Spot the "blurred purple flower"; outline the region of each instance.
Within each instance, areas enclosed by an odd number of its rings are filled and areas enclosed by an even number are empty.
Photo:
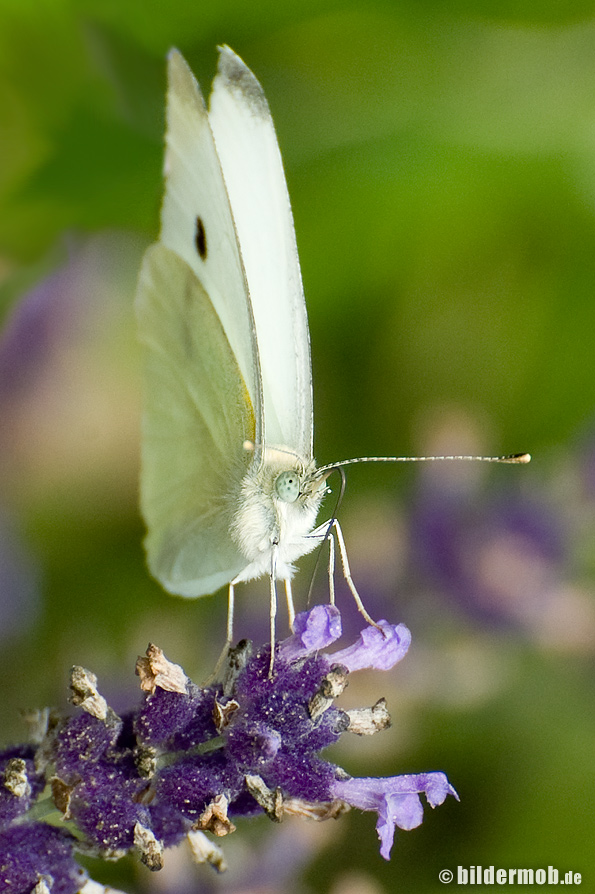
[[[433,475],[422,487],[410,523],[414,570],[417,576],[430,581],[469,613],[483,622],[503,626],[524,625],[523,616],[530,603],[536,600],[544,601],[558,578],[565,553],[565,537],[557,511],[545,501],[531,500],[503,496],[490,500],[465,490],[441,489]]]
[[[8,404],[19,401],[27,389],[31,388],[44,373],[45,368],[55,354],[80,336],[94,335],[106,317],[113,315],[119,293],[128,279],[129,288],[133,288],[137,260],[140,248],[129,234],[106,233],[70,247],[69,257],[60,268],[50,274],[21,298],[9,315],[0,336],[0,407],[3,411]]]
[[[97,491],[104,500],[106,484],[125,494],[120,482],[126,481],[127,469],[135,472],[136,452],[127,428],[135,426],[135,397],[132,386],[128,397],[125,379],[117,374],[121,364],[126,363],[126,349],[119,351],[119,338],[124,348],[128,329],[132,340],[129,298],[134,286],[140,248],[135,237],[122,233],[106,233],[72,245],[65,263],[22,296],[6,316],[0,336],[0,639],[20,634],[38,621],[40,601],[39,561],[19,531],[17,515],[21,506],[42,501],[49,491],[77,500],[83,475],[89,483],[97,475]],[[84,491],[89,513],[94,514],[90,489]],[[103,394],[109,393],[109,401],[103,401]],[[116,391],[113,382],[123,383]]]
[[[49,276],[31,291],[15,306],[0,336],[0,405],[19,400],[23,392],[34,382],[53,352],[57,341],[61,340],[73,321],[71,287],[77,271],[69,265]]]

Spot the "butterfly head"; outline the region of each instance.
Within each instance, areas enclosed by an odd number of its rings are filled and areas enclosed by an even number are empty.
[[[286,448],[266,447],[245,475],[231,527],[231,535],[251,564],[249,576],[268,572],[271,566],[271,548],[275,548],[278,574],[282,577],[290,577],[292,572],[290,564],[313,548],[317,542],[308,536],[313,529],[320,504],[326,491],[325,484],[326,476],[318,474],[313,460]]]
[[[305,498],[318,494],[323,487],[329,473],[319,475],[315,469],[313,472],[306,473],[302,470],[298,469],[291,469],[280,472],[277,476],[274,482],[274,488],[277,498],[282,501],[288,503],[295,503],[300,497]]]

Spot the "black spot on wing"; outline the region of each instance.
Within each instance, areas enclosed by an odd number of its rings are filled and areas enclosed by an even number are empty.
[[[195,245],[199,255],[204,262],[207,256],[207,241],[205,227],[203,222],[200,216],[197,216],[196,220],[195,239]]]

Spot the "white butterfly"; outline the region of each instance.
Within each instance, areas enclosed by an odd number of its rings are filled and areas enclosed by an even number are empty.
[[[165,174],[166,182],[159,242],[147,250],[140,274],[137,309],[141,338],[147,348],[142,460],[141,503],[148,530],[146,545],[150,570],[169,592],[194,597],[214,592],[225,584],[233,584],[266,575],[290,583],[296,560],[313,549],[327,534],[328,524],[314,528],[329,469],[317,471],[313,456],[312,384],[308,326],[290,204],[273,123],[263,91],[253,74],[229,48],[222,47],[208,113],[194,77],[182,56],[175,49],[169,56]]]
[[[229,585],[228,641],[232,638],[233,585],[268,574],[271,584],[271,631],[276,607],[275,580],[285,580],[292,621],[290,582],[296,560],[313,550],[335,527],[345,575],[362,613],[370,623],[350,577],[342,534],[335,519],[314,527],[330,471],[350,460],[317,469],[313,457],[312,383],[308,325],[290,204],[274,127],[262,87],[240,58],[227,47],[222,47],[208,113],[194,76],[178,51],[169,55],[164,199],[159,242],[148,249],[141,269],[136,307],[146,359],[141,488],[141,506],[148,530],[146,546],[150,570],[169,592],[195,598]]]

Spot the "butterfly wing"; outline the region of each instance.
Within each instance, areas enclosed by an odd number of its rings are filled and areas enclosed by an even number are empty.
[[[222,48],[208,114],[191,70],[176,50],[169,57],[165,172],[166,176],[160,243],[149,250],[142,269],[137,304],[141,336],[146,346],[146,388],[141,485],[141,503],[148,529],[146,544],[150,569],[169,591],[193,597],[213,591],[253,566],[236,548],[229,529],[241,501],[240,487],[247,469],[260,470],[264,444],[286,447],[308,460],[312,454],[312,389],[308,327],[290,205],[274,127],[262,89],[244,63],[227,48]],[[251,523],[263,526],[256,531],[258,545],[271,536],[269,517],[259,502]],[[254,443],[253,454],[245,450],[245,441]]]
[[[207,293],[220,320],[249,391],[256,414],[256,436],[260,444],[263,408],[254,321],[230,201],[204,101],[192,72],[179,52],[173,49],[169,54],[165,169],[166,189],[162,207],[160,241],[183,259],[194,272]]]
[[[263,387],[265,443],[269,445],[283,445],[307,458],[311,458],[313,433],[311,364],[308,326],[293,221],[280,152],[269,108],[260,84],[241,59],[227,47],[221,47],[218,71],[210,99],[209,118],[232,210],[248,285],[254,320]]]
[[[253,320],[231,209],[204,102],[190,69],[176,50],[169,56],[165,171],[166,179],[160,242],[148,250],[141,272],[136,304],[141,339],[145,345],[145,391],[141,483],[141,506],[147,526],[146,551],[151,572],[170,591],[187,597],[211,593],[235,577],[248,564],[231,539],[230,525],[243,477],[251,463],[260,463],[263,403]],[[246,439],[256,445],[252,454],[244,449]]]
[[[170,592],[186,596],[198,596],[214,591],[235,577],[247,564],[229,536],[231,518],[239,496],[239,485],[252,459],[242,443],[255,438],[255,417],[248,390],[217,314],[205,290],[188,264],[169,248],[157,243],[147,251],[140,273],[137,309],[140,336],[145,348],[145,410],[143,420],[141,503],[148,530],[146,545],[150,570]]]

